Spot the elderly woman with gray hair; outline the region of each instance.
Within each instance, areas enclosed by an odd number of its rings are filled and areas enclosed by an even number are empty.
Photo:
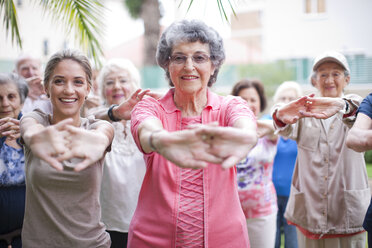
[[[200,21],[188,21],[184,20],[174,23],[165,30],[159,41],[156,58],[159,65],[165,70],[171,89],[160,99],[148,97],[141,100],[134,108],[131,115],[132,134],[139,149],[143,152],[147,168],[135,213],[130,225],[128,240],[128,247],[234,247],[249,247],[249,243],[244,215],[240,205],[237,189],[235,164],[243,158],[256,143],[257,139],[255,118],[248,106],[242,99],[233,96],[223,97],[212,92],[209,88],[216,80],[218,72],[225,58],[222,39],[217,32]]]
[[[100,198],[102,215],[102,219],[111,238],[111,247],[126,247],[129,227],[136,206],[140,188],[142,183],[145,172],[145,165],[142,154],[137,148],[130,131],[130,120],[122,120],[117,122],[112,122],[115,133],[111,152],[106,155],[105,159],[103,177]],[[112,59],[102,68],[98,76],[97,81],[100,88],[102,97],[105,103],[105,107],[116,106],[129,98],[140,86],[140,73],[130,60],[122,59]],[[91,109],[92,113],[99,109]]]
[[[24,166],[25,162],[23,148],[19,140],[20,135],[19,126],[19,120],[22,115],[21,110],[28,93],[28,87],[26,81],[21,77],[16,74],[8,74],[0,73],[0,223],[0,247],[7,247],[11,244],[13,248],[22,247],[20,233],[22,226],[25,204],[25,177]],[[2,240],[1,239],[6,239],[7,243]]]

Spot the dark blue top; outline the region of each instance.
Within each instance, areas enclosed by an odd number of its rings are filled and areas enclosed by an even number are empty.
[[[362,102],[359,107],[358,112],[358,113],[362,113],[365,114],[371,118],[372,118],[372,93],[370,93]],[[364,220],[363,226],[368,232],[372,232],[372,201],[371,201]]]
[[[273,178],[272,176],[273,182],[278,196],[289,196],[292,177],[297,155],[297,145],[296,141],[289,139],[285,139],[280,136],[277,146],[277,151],[276,155],[274,159],[273,170]]]
[[[359,107],[358,112],[362,113],[372,118],[372,93],[370,93],[362,102]]]

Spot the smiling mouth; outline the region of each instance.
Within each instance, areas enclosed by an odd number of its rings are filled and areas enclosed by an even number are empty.
[[[77,99],[70,99],[60,98],[60,101],[64,103],[73,103],[77,101]]]
[[[185,80],[191,80],[196,79],[199,77],[195,76],[182,76],[181,78]]]

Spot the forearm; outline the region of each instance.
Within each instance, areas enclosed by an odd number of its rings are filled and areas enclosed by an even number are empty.
[[[37,122],[36,120],[30,117],[28,118],[23,118],[20,124],[20,130],[22,138],[24,142],[27,146],[30,146],[32,137],[36,134],[39,133],[45,129],[45,127]]]
[[[257,128],[255,123],[251,119],[245,118],[240,118],[236,120],[233,126],[233,127],[241,129],[243,135],[243,132],[246,136],[247,134],[247,143],[253,144],[252,145],[252,147],[256,145],[258,139],[257,132]]]
[[[161,140],[157,138],[159,138],[160,131],[165,132],[166,132],[160,120],[156,118],[149,118],[144,121],[139,125],[138,130],[138,135],[140,142],[142,148],[145,153],[149,153],[153,151],[157,150],[158,146],[160,146]]]
[[[95,130],[94,128],[96,134],[99,135],[99,143],[103,145],[106,148],[111,144],[114,137],[114,131],[113,126],[107,123],[102,123],[104,124],[100,124]]]
[[[346,140],[346,144],[349,148],[354,150],[357,152],[363,152],[368,150],[372,150],[372,130],[367,130],[356,128],[352,128],[349,132]]]

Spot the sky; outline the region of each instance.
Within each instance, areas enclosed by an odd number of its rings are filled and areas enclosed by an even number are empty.
[[[214,27],[220,34],[224,38],[230,36],[230,28],[226,20],[221,18],[216,0],[200,0],[194,1],[189,11],[187,12],[190,0],[183,0],[180,6],[180,0],[161,0],[161,8],[163,11],[163,17],[160,21],[161,25],[167,26],[177,19],[175,18],[182,19],[182,18],[189,19],[200,19],[207,23],[210,26]],[[144,33],[142,20],[134,20],[130,17],[125,8],[122,0],[108,0],[108,9],[105,16],[106,20],[106,29],[105,42],[108,49],[115,47],[124,42],[139,36]],[[225,9],[229,17],[232,9],[226,5]],[[233,0],[232,3],[236,3]]]

